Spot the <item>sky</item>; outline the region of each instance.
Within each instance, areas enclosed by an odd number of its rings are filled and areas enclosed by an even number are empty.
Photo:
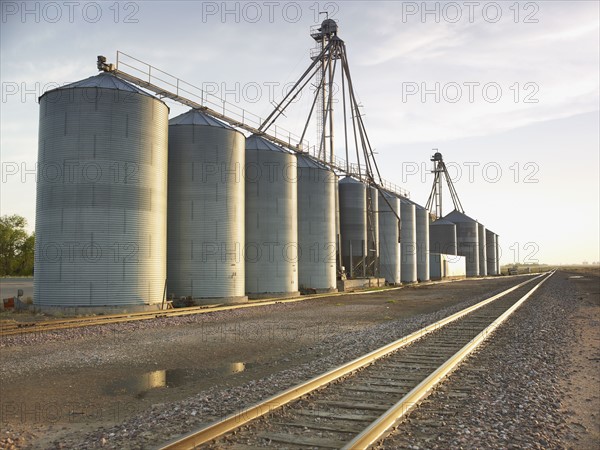
[[[466,213],[500,235],[501,264],[526,263],[568,264],[600,261],[599,224],[600,2],[593,1],[479,2],[342,1],[334,2],[159,2],[21,2],[3,1],[0,31],[0,74],[3,91],[0,106],[0,154],[2,169],[0,214],[18,214],[27,218],[29,231],[34,231],[39,95],[49,89],[97,74],[96,55],[105,55],[113,63],[118,50],[148,63],[264,118],[310,62],[310,27],[324,19],[323,10],[339,23],[339,35],[346,43],[353,80],[368,133],[383,177],[410,191],[410,198],[424,206],[432,186],[430,158],[436,148],[444,157]],[[310,92],[292,105],[280,125],[299,135],[311,104]],[[186,111],[185,107],[168,100],[172,117]],[[446,195],[444,215],[454,209]],[[337,144],[337,155],[346,152]]]

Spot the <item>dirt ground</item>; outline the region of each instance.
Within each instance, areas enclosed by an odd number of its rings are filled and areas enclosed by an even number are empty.
[[[556,275],[568,277],[577,290],[581,304],[580,308],[570,319],[577,338],[572,344],[569,352],[570,356],[570,364],[561,385],[565,393],[563,401],[563,407],[568,417],[568,426],[572,431],[567,438],[567,448],[578,449],[597,449],[600,442],[600,273],[598,268],[569,272],[560,272]]]
[[[310,345],[333,335],[404,317],[416,316],[514,285],[515,278],[498,278],[409,287],[398,290],[357,295],[348,295],[205,315],[195,322],[178,319],[164,319],[159,322],[110,325],[109,332],[96,333],[80,329],[76,338],[61,339],[60,334],[25,345],[11,345],[0,349],[0,359],[5,369],[1,380],[2,428],[23,433],[24,441],[37,447],[47,447],[63,435],[93,430],[101,426],[108,427],[156,404],[185,398],[211,386],[236,386],[300,364],[324,355]]]

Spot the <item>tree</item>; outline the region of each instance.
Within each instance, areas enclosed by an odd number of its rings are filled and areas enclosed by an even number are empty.
[[[35,237],[35,233],[31,233],[25,240],[19,251],[15,260],[15,264],[13,267],[13,271],[14,275],[25,276],[30,276],[33,274],[34,266],[34,257]]]
[[[34,250],[34,244],[35,238],[34,234],[28,235],[25,229],[27,222],[24,217],[17,215],[5,215],[0,218],[0,275],[5,276],[16,275],[27,276],[33,274]]]

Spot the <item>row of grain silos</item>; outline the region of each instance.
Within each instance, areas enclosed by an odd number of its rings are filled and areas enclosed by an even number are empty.
[[[192,110],[171,120],[169,127],[169,185],[167,275],[169,291],[176,297],[187,297],[197,303],[245,301],[249,297],[299,296],[300,290],[331,291],[336,290],[335,232],[335,178],[330,170],[305,156],[292,153],[255,134],[246,139],[240,132],[199,111]]]
[[[496,275],[500,274],[499,265],[499,240],[498,235],[487,229],[480,223],[460,211],[455,210],[445,216],[433,222],[430,227],[430,248],[432,253],[461,256],[465,257],[466,265],[466,276],[471,277],[491,275]]]
[[[341,235],[342,239],[341,251],[344,270],[349,277],[381,276],[389,284],[412,283],[429,280],[429,215],[426,209],[405,198],[386,191],[378,192],[376,188],[370,187],[354,178],[347,176],[339,181]]]
[[[108,73],[103,73],[45,93],[40,98],[39,163],[40,174],[37,188],[34,302],[42,308],[81,308],[86,311],[117,309],[139,310],[158,308],[171,293],[174,298],[186,297],[195,303],[240,302],[250,297],[295,296],[301,291],[335,291],[338,263],[350,277],[383,277],[389,284],[410,283],[429,280],[430,227],[428,211],[408,199],[378,190],[348,176],[338,181],[334,172],[307,156],[294,154],[257,135],[246,138],[239,131],[195,109],[169,120],[169,109],[163,101]],[[472,274],[490,270],[489,258],[498,255],[498,249],[480,255],[479,246],[466,261]],[[464,252],[473,227],[463,234],[459,218],[447,217],[457,228],[457,253]],[[486,230],[478,233],[497,245],[497,236]]]
[[[125,307],[129,310],[156,308],[170,293],[202,302],[239,302],[251,296],[296,295],[302,287],[323,291],[336,289],[336,180],[331,171],[306,157],[299,157],[255,135],[246,139],[242,133],[195,109],[168,121],[169,108],[164,102],[107,72],[45,93],[40,97],[39,164],[41,174],[37,190],[34,295],[36,305],[45,308],[75,308],[90,311]]]

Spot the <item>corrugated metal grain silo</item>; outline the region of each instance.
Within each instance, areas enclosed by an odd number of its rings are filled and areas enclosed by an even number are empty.
[[[412,283],[417,282],[417,264],[416,241],[416,216],[415,205],[406,199],[401,199],[401,279],[403,283]]]
[[[346,176],[340,180],[338,184],[339,194],[339,206],[342,262],[346,273],[349,277],[364,276],[364,264],[367,253],[367,188],[365,184],[353,178]],[[355,274],[355,268],[361,272]]]
[[[417,268],[417,279],[422,282],[430,280],[429,270],[430,272],[429,255],[430,251],[429,246],[429,223],[430,219],[428,210],[418,205],[415,205],[416,235]]]
[[[478,233],[479,255],[479,276],[487,276],[487,253],[486,248],[487,250],[486,239],[486,228],[482,224],[478,223]]]
[[[486,257],[487,271],[488,275],[497,275],[498,273],[496,263],[496,236],[493,232],[486,228]]]
[[[400,215],[400,201],[398,197],[388,193],[379,193],[379,226],[380,254],[380,273],[387,283],[392,284],[401,284],[400,272],[401,268],[400,263],[400,248],[399,223],[397,215]]]
[[[244,172],[246,195],[245,211],[246,243],[244,251],[246,267],[246,293],[253,298],[261,297],[292,296],[299,295],[298,286],[298,244],[297,211],[297,163],[295,155],[257,135],[252,135],[246,139],[246,162]]]
[[[438,219],[430,224],[429,230],[430,234],[430,252],[452,255],[457,255],[457,244],[456,225],[449,221],[442,219]]]
[[[245,135],[213,118],[195,109],[169,120],[168,219],[167,270],[168,276],[168,292],[178,297],[191,297],[195,303],[234,302],[245,301],[245,264],[241,254],[244,246],[245,189],[242,171],[245,161]]]
[[[68,307],[107,310],[111,307],[130,310],[158,308],[163,299],[166,275],[167,161],[168,107],[160,100],[108,73],[101,74],[47,92],[40,97],[40,114],[36,219],[36,252],[34,286],[34,303],[41,308]]]
[[[466,257],[466,277],[473,277],[479,276],[479,250],[478,223],[473,219],[463,213],[454,210],[443,218],[456,224],[457,238],[457,255]]]
[[[297,159],[298,175],[297,185],[298,193],[298,283],[301,290],[313,290],[319,292],[329,292],[337,290],[336,285],[336,201],[337,177],[330,169],[307,156],[299,155]]]

